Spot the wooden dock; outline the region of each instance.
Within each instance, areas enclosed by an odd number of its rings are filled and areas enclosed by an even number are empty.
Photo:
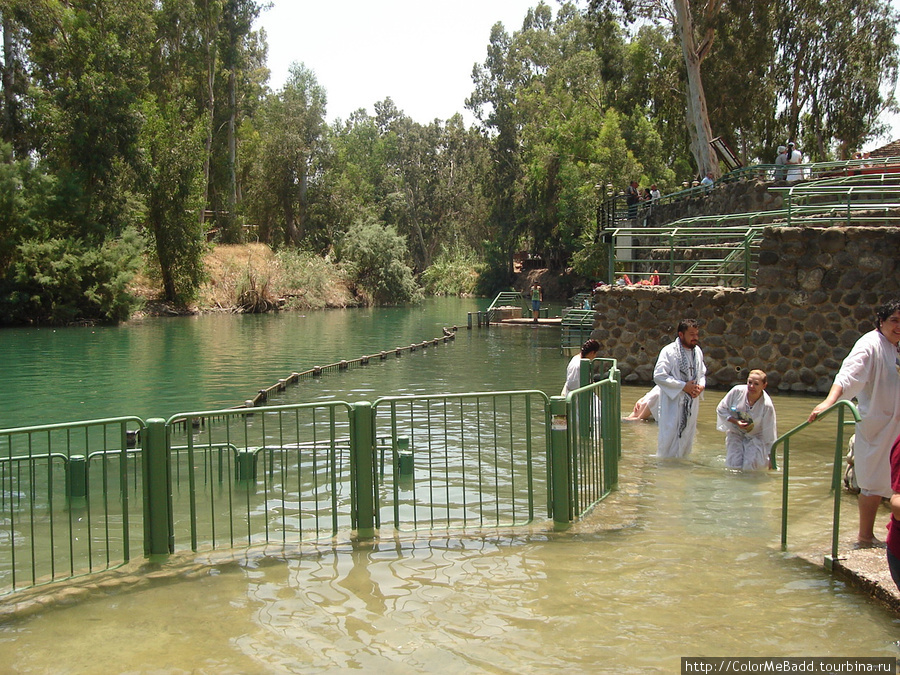
[[[558,317],[553,317],[551,318],[540,318],[536,321],[532,318],[507,318],[493,324],[493,325],[508,326],[544,326],[559,327],[562,323],[562,318]]]

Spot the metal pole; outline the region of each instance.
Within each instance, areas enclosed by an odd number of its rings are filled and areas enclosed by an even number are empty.
[[[154,418],[147,421],[146,433],[142,438],[144,485],[144,554],[153,562],[161,562],[174,552],[174,530],[172,508],[172,499],[167,426],[164,419]]]
[[[565,530],[570,526],[572,519],[572,511],[573,497],[570,492],[571,480],[571,466],[569,445],[568,424],[566,413],[566,401],[564,397],[551,397],[550,405],[551,419],[550,439],[551,443],[551,466],[552,506],[554,526],[554,530]]]
[[[833,561],[837,559],[838,553],[838,543],[840,520],[840,504],[841,492],[840,488],[843,451],[844,406],[840,406],[837,412],[838,416],[838,426],[837,435],[835,443],[835,450],[832,480],[832,489],[834,492],[833,525],[831,555],[831,560],[826,559],[825,564],[827,569],[831,570]]]
[[[352,405],[351,426],[351,446],[353,454],[353,478],[351,485],[355,492],[356,513],[355,518],[358,538],[373,538],[375,534],[375,489],[374,460],[375,453],[374,436],[374,411],[370,402],[362,401]]]

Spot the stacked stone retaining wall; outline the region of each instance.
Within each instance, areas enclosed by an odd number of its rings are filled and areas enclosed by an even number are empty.
[[[603,287],[594,293],[595,329],[592,335],[601,343],[601,354],[617,358],[625,382],[650,384],[658,351],[675,337],[676,325],[681,318],[697,318],[701,324],[701,342],[708,371],[707,387],[724,389],[746,380],[749,370],[757,368],[767,371],[770,389],[826,394],[844,357],[861,334],[874,328],[874,309],[888,299],[900,298],[900,228],[888,227],[795,228],[767,227],[761,245],[755,289],[640,287]]]

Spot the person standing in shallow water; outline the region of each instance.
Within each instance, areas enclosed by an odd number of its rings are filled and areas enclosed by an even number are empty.
[[[590,338],[584,342],[578,354],[574,355],[571,359],[567,367],[566,382],[561,392],[561,396],[566,396],[569,391],[573,391],[581,386],[580,382],[581,362],[582,359],[592,360],[598,357],[600,346],[597,340]]]
[[[769,467],[769,455],[772,445],[777,437],[776,414],[771,399],[765,391],[767,383],[766,372],[756,369],[750,371],[746,384],[733,387],[719,403],[717,407],[717,429],[726,433],[726,467],[730,469],[749,471],[764,469]]]
[[[881,546],[874,533],[874,526],[881,500],[892,497],[890,462],[891,447],[900,433],[900,334],[900,300],[892,300],[877,309],[875,315],[876,328],[860,337],[842,363],[826,398],[812,410],[808,418],[809,423],[815,421],[819,414],[839,401],[856,398],[861,420],[855,428],[854,464],[860,492],[858,496],[859,525],[857,546],[862,547]]]
[[[540,284],[534,283],[531,288],[531,296],[532,306],[533,322],[536,323],[538,322],[542,299],[542,290]]]
[[[657,456],[661,458],[682,458],[690,454],[696,430],[699,407],[699,398],[704,390],[706,369],[699,343],[699,323],[693,319],[684,319],[678,324],[676,340],[664,347],[658,357],[653,376],[654,381],[661,389],[658,420],[659,424]]]

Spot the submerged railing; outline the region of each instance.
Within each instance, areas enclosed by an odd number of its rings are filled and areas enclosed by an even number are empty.
[[[351,530],[358,537],[371,537],[386,526],[399,531],[518,527],[546,518],[563,529],[616,487],[621,442],[619,434],[619,378],[615,360],[583,361],[582,387],[563,397],[549,397],[541,391],[510,391],[379,398],[373,403],[340,401],[180,413],[166,420],[132,417],[0,430],[0,594],[114,568],[131,560],[137,552],[161,562],[171,553],[275,544],[294,547]]]
[[[838,540],[840,523],[841,473],[846,445],[844,441],[845,413],[849,412],[853,418],[853,422],[858,423],[861,419],[857,408],[851,401],[841,400],[818,414],[815,423],[835,411],[837,415],[837,428],[831,486],[834,495],[831,555],[825,557],[825,567],[831,571],[834,561],[838,556]],[[783,458],[782,518],[781,539],[782,551],[787,549],[788,496],[790,459],[790,439],[807,428],[812,422],[804,422],[776,439],[770,451],[770,465],[772,469],[777,469],[776,452],[779,445],[784,445]]]
[[[0,566],[3,582],[0,589],[12,590],[62,578],[109,569],[128,561],[136,541],[140,541],[142,529],[141,486],[143,482],[141,451],[134,446],[136,436],[144,427],[143,422],[134,416],[85,422],[26,427],[0,432]]]

